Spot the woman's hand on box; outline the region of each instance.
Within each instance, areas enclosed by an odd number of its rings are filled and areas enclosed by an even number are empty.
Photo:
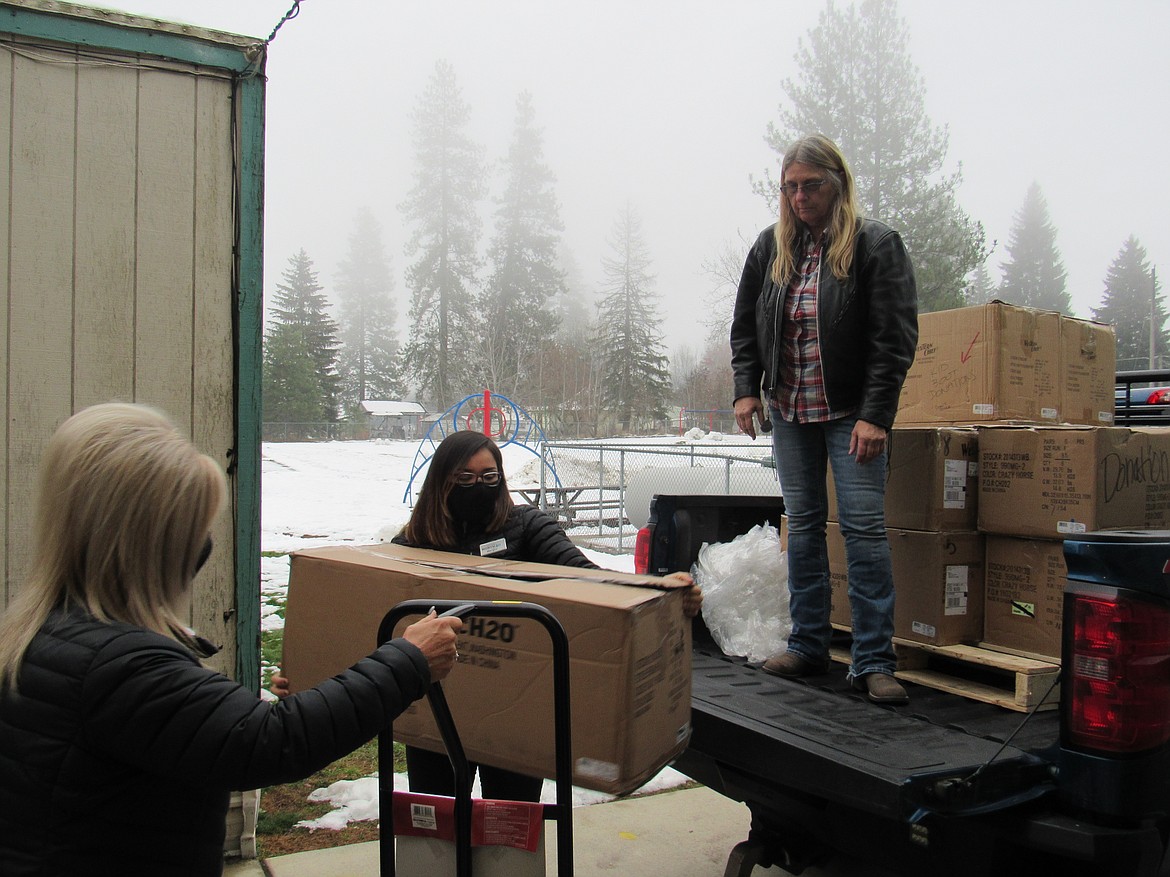
[[[701,609],[703,601],[703,595],[700,587],[696,585],[690,574],[685,572],[675,572],[663,577],[680,582],[690,586],[683,593],[683,609],[686,617],[692,618],[698,615]]]
[[[270,681],[269,690],[272,694],[279,698],[283,698],[291,695],[289,679],[281,675],[278,668],[273,674]]]

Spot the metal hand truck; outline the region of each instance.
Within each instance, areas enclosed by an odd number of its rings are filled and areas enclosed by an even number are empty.
[[[568,638],[560,622],[542,605],[526,602],[415,600],[400,602],[383,619],[378,631],[378,646],[390,640],[397,622],[410,615],[426,615],[433,607],[444,615],[493,617],[530,618],[540,622],[548,632],[552,641],[553,661],[556,803],[543,805],[543,819],[557,823],[557,869],[559,877],[573,877],[572,820],[572,768]],[[472,831],[472,808],[470,767],[440,683],[435,681],[428,690],[427,696],[454,771],[456,793],[454,807],[456,858],[456,877],[472,877],[471,839]],[[378,735],[379,803],[381,825],[379,845],[380,873],[384,877],[395,877],[395,863],[392,796],[394,789],[393,724]]]

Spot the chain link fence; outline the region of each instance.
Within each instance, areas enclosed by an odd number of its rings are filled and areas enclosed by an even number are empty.
[[[369,424],[363,422],[348,421],[306,422],[302,423],[284,422],[262,422],[262,441],[271,442],[308,442],[365,440],[371,437]]]
[[[727,440],[705,443],[665,439],[656,443],[576,442],[551,442],[541,445],[541,456],[507,476],[511,492],[555,515],[576,543],[613,554],[633,551],[637,530],[646,524],[651,499],[655,493],[732,495],[736,494],[780,495],[769,441]]]

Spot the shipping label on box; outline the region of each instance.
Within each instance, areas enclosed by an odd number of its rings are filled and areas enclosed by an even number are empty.
[[[573,781],[579,786],[622,795],[640,786],[686,747],[690,731],[690,621],[682,615],[682,596],[674,582],[650,577],[458,555],[383,544],[373,546],[312,549],[293,554],[286,612],[283,667],[295,691],[310,687],[352,665],[375,648],[379,624],[388,611],[403,600],[529,601],[546,607],[565,629],[570,645]],[[467,618],[459,642],[460,662],[442,684],[468,759],[532,775],[555,776],[551,638],[537,619]],[[441,752],[444,746],[426,699],[412,705],[393,724],[396,740]]]
[[[988,535],[986,543],[986,586],[985,593],[984,644],[1022,653],[1059,659],[1061,654],[1063,594],[1067,574],[1062,542]]]
[[[1044,423],[1060,421],[1060,368],[1061,314],[993,302],[986,305],[919,314],[919,344],[901,393],[897,422],[902,425],[967,424],[999,420],[1019,420]]]
[[[933,532],[890,528],[886,531],[890,548],[895,590],[895,636],[935,645],[947,645],[976,642],[982,637],[984,548],[982,535],[975,532]],[[827,533],[831,596],[831,622],[846,627],[851,625],[845,540],[837,523],[829,523]]]
[[[1170,527],[1170,431],[1164,428],[990,427],[981,429],[979,441],[979,529],[985,532],[1053,540],[1098,529],[1138,528],[1142,529]]]

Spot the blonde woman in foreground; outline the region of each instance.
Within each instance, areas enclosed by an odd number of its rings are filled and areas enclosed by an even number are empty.
[[[369,740],[453,667],[459,619],[428,616],[333,680],[272,704],[200,663],[209,645],[184,627],[180,614],[198,570],[211,551],[209,530],[226,497],[225,478],[213,460],[197,451],[162,413],[142,405],[110,403],[86,409],[66,420],[49,442],[42,461],[32,571],[0,621],[0,872],[8,877],[72,875],[220,875],[229,792],[299,780]]]

